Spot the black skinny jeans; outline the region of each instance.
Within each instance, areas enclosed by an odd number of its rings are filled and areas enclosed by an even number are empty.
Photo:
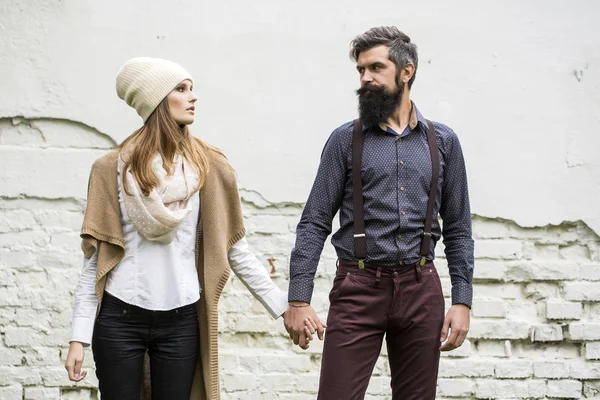
[[[102,400],[139,400],[142,381],[144,356],[147,350],[150,357],[152,400],[189,400],[197,360],[199,356],[199,340],[198,319],[194,304],[167,311],[152,311],[128,304],[106,293],[95,326],[92,343],[92,348]]]

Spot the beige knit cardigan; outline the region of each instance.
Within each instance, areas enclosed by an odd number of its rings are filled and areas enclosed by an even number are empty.
[[[237,187],[235,172],[224,157],[213,150],[209,155],[210,166],[205,183],[200,191],[200,214],[202,223],[198,222],[198,232],[196,246],[196,264],[202,295],[196,306],[199,318],[200,355],[197,366],[190,400],[220,400],[218,362],[218,301],[230,274],[227,254],[231,247],[245,236],[239,193]],[[96,293],[100,310],[108,272],[124,257],[124,243],[120,220],[120,211],[118,199],[117,173],[118,151],[114,150],[94,162],[89,179],[87,204],[81,233],[82,247],[85,257],[90,258],[97,250],[98,256],[96,280]],[[144,386],[149,387],[147,381]]]

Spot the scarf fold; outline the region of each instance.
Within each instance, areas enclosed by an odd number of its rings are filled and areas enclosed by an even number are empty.
[[[146,197],[143,193],[129,165],[121,178],[127,182],[128,194],[123,190],[123,198],[128,217],[134,225],[139,234],[148,240],[167,244],[173,241],[177,232],[179,225],[192,211],[190,199],[197,191],[198,181],[198,175],[184,157],[180,155],[175,156],[171,170],[171,174],[168,174],[163,165],[162,157],[157,153],[152,160],[151,169],[158,179],[159,183]],[[119,157],[119,171],[123,171],[123,165],[125,165],[129,155],[127,151],[123,151]]]

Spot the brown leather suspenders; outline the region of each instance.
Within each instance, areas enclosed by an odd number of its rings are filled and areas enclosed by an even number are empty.
[[[355,256],[358,262],[358,267],[364,270],[364,261],[366,257],[366,243],[363,198],[363,184],[361,174],[362,157],[364,142],[364,135],[362,131],[362,124],[358,118],[354,123],[352,146],[352,160],[353,204],[354,226],[354,240]],[[434,207],[436,198],[439,174],[439,163],[438,150],[433,123],[427,120],[427,137],[432,163],[432,178],[429,195],[426,218],[424,224],[424,234],[421,242],[420,255],[420,266],[424,265],[430,249],[432,224],[433,220]]]
[[[364,260],[366,257],[366,243],[363,198],[363,184],[361,174],[362,157],[364,141],[364,135],[362,131],[362,125],[359,119],[355,119],[354,124],[352,147],[352,172],[353,192],[354,240],[355,256],[358,261],[358,265],[360,269],[364,269]]]
[[[423,266],[429,253],[432,233],[432,226],[435,202],[436,198],[439,174],[439,163],[438,148],[433,123],[426,119],[428,125],[427,132],[427,136],[429,147],[432,164],[432,178],[429,195],[426,218],[424,228],[424,235],[422,239],[420,254],[421,256],[420,265]]]

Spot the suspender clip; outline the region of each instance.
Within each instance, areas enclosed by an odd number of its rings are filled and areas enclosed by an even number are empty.
[[[362,270],[365,268],[364,260],[360,259],[358,261],[358,268]]]
[[[420,263],[420,266],[424,266],[426,262],[426,257],[424,256],[422,257],[421,258],[419,265]]]

